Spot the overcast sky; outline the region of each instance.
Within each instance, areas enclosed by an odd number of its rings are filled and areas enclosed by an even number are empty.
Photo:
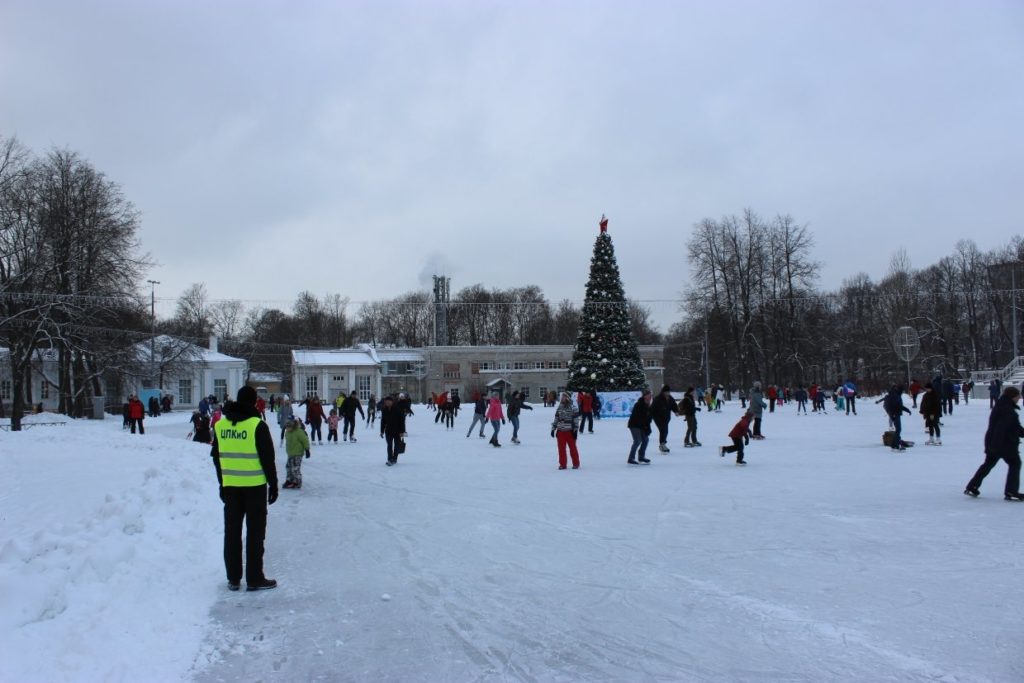
[[[119,184],[142,214],[141,242],[159,265],[151,272],[165,315],[190,283],[205,281],[212,299],[238,298],[288,309],[299,291],[338,292],[356,301],[390,297],[428,285],[434,271],[451,276],[453,292],[476,283],[498,288],[537,283],[551,301],[582,298],[599,217],[607,214],[627,297],[649,301],[675,299],[687,288],[686,242],[696,221],[751,209],[767,217],[787,213],[811,230],[828,290],[859,271],[882,277],[895,250],[904,246],[916,268],[950,254],[959,238],[972,238],[986,251],[1023,232],[1020,205],[1024,186],[1024,4],[1018,0],[836,2],[585,1],[220,1],[0,0],[0,135],[15,136],[39,154],[55,146],[73,149]],[[678,317],[673,303],[650,304],[663,330]]]

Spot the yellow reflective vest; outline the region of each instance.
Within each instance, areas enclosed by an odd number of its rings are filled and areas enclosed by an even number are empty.
[[[223,487],[252,487],[266,484],[267,480],[259,459],[256,442],[256,429],[263,421],[258,417],[252,417],[234,424],[228,419],[222,419],[217,422],[215,429]]]

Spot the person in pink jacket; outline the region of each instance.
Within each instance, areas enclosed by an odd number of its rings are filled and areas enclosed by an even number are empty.
[[[500,425],[505,423],[505,419],[500,399],[495,392],[489,400],[486,415],[493,429],[493,434],[489,443],[496,448],[502,446],[498,441],[498,434],[500,429]]]

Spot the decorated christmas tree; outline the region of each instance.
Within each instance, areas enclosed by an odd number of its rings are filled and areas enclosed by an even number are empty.
[[[602,215],[599,234],[595,243],[577,340],[569,369],[567,389],[571,391],[625,391],[642,389],[646,384],[641,358],[631,328],[627,304],[610,236],[607,231],[608,220]]]

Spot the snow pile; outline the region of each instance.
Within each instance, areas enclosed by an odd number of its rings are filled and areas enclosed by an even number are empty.
[[[74,421],[62,426],[37,426],[17,434],[0,433],[7,479],[2,494],[2,532],[0,543],[0,634],[6,654],[0,658],[0,681],[175,679],[187,673],[207,627],[209,605],[219,587],[210,578],[224,572],[215,548],[220,544],[219,503],[207,448],[184,440],[181,426],[177,440],[150,433],[136,437],[120,430],[120,419],[95,423]]]
[[[221,511],[207,448],[184,441],[187,414],[148,419],[145,437],[122,434],[119,420],[35,428],[19,434],[0,433],[0,447],[9,476],[0,498],[1,681],[147,680],[562,681],[590,680],[1024,681],[1019,611],[1014,604],[1024,563],[1023,504],[1002,501],[1005,466],[997,467],[975,500],[960,493],[980,461],[988,402],[961,406],[944,420],[943,447],[927,447],[919,416],[904,416],[904,437],[919,444],[899,455],[880,445],[887,418],[869,399],[859,406],[861,415],[796,415],[792,403],[764,416],[765,441],[752,441],[743,468],[717,453],[742,410],[734,400],[720,413],[698,412],[700,448],[682,449],[683,421],[672,420],[668,456],[657,453],[657,432],[652,437],[650,466],[627,466],[628,434],[624,420],[602,420],[578,440],[583,468],[558,472],[550,425],[554,410],[537,405],[522,413],[521,446],[510,445],[511,425],[502,427],[499,449],[467,430],[473,411],[461,411],[454,430],[446,430],[421,406],[408,421],[409,446],[396,467],[385,467],[384,444],[373,429],[357,426],[358,443],[314,445],[300,492],[285,490],[270,511],[265,570],[281,587],[261,593],[227,592],[221,557]]]

